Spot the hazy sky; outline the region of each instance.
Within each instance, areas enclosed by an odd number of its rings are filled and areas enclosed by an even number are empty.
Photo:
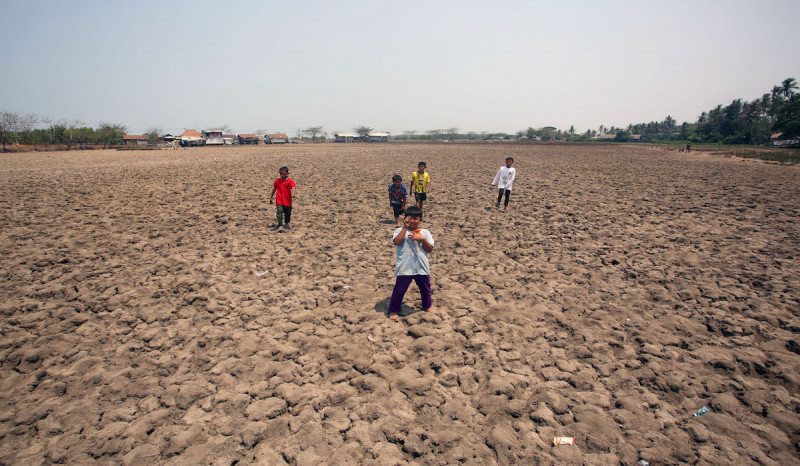
[[[661,120],[669,114],[679,122],[694,122],[702,111],[738,98],[754,100],[788,77],[800,78],[800,1],[795,0],[479,1],[377,1],[232,1],[0,0],[0,43],[4,44],[0,69],[0,110],[80,121],[95,128],[99,122],[122,123],[134,135],[156,126],[171,134],[226,125],[239,134],[258,131],[295,133],[297,129],[320,125],[330,134],[363,125],[394,133],[456,127],[462,131],[514,132],[528,127],[589,128]]]

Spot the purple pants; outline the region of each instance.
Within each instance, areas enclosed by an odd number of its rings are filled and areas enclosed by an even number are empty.
[[[412,281],[415,281],[420,291],[423,309],[429,309],[432,305],[432,297],[430,279],[430,275],[405,275],[396,277],[396,282],[392,294],[389,309],[390,314],[395,314],[399,313],[402,304],[403,298]]]

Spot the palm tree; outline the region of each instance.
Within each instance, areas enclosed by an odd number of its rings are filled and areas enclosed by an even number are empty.
[[[742,107],[741,114],[743,115],[746,129],[748,129],[749,137],[746,142],[752,145],[753,141],[753,123],[758,113],[758,101],[754,101],[753,103],[743,102]]]
[[[782,94],[783,90],[781,86],[775,85],[772,90],[771,93],[771,99],[773,103],[780,98],[781,94]]]
[[[670,133],[674,130],[676,126],[676,122],[673,117],[670,116],[672,115],[668,115],[663,122],[663,124],[665,132]]]
[[[797,84],[795,78],[788,78],[782,82],[781,92],[784,98],[788,99],[793,94],[793,90],[797,88]]]
[[[761,98],[760,102],[760,106],[762,111],[764,115],[767,115],[770,99],[770,95],[769,93],[765,93]]]

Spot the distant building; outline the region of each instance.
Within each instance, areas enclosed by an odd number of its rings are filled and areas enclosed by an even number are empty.
[[[278,133],[274,134],[265,134],[265,143],[270,144],[285,144],[289,143],[289,139],[287,135],[282,133]]]
[[[180,145],[184,147],[193,146],[200,146],[205,144],[205,140],[202,135],[198,132],[194,130],[187,130],[179,137],[180,141]]]
[[[201,133],[205,139],[205,145],[220,145],[224,144],[223,136],[223,132],[220,130],[206,130]]]
[[[800,145],[800,138],[789,139],[785,139],[783,132],[778,132],[771,135],[769,144],[776,146],[795,146]]]
[[[390,135],[389,133],[368,133],[365,140],[368,142],[388,142]]]
[[[260,138],[255,134],[238,134],[239,145],[256,145],[260,143]]]
[[[149,144],[149,139],[147,135],[130,135],[124,134],[122,140],[123,145],[141,146]]]
[[[616,137],[616,133],[605,133],[607,134],[602,134],[597,136],[593,138],[592,139],[600,141],[613,141]]]
[[[360,136],[356,134],[348,133],[334,133],[334,142],[354,142],[360,140]]]
[[[229,145],[238,144],[238,139],[236,135],[230,134],[223,134],[222,137],[223,141],[225,145]]]

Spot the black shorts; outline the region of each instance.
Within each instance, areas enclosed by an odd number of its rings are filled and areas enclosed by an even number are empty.
[[[415,192],[414,194],[416,202],[417,201],[426,201],[426,194],[428,193],[419,193]]]
[[[405,212],[402,205],[400,204],[396,204],[392,203],[391,205],[394,213],[394,216],[397,217],[405,213]]]

